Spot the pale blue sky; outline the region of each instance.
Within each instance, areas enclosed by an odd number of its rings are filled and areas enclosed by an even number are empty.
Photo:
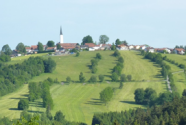
[[[59,29],[61,25],[63,29],[64,39],[64,43],[81,43],[84,36],[91,35],[94,41],[99,41],[99,35],[106,35],[110,38],[109,43],[113,43],[118,38],[121,40],[126,40],[130,44],[140,45],[143,44],[147,44],[154,47],[170,47],[172,48],[176,45],[186,45],[186,0],[2,0],[0,3],[0,48],[7,43],[13,50],[19,42],[23,42],[26,45],[36,45],[39,41],[46,45],[48,40],[52,40],[56,43],[59,42]]]

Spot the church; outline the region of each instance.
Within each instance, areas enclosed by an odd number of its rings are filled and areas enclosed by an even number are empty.
[[[75,46],[79,43],[64,43],[63,36],[62,27],[60,27],[60,42],[56,44],[60,44],[61,48],[64,49],[72,49],[77,47]]]

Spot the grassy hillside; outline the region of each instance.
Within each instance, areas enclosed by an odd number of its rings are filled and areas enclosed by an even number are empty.
[[[121,51],[122,56],[123,56],[125,61],[124,63],[125,67],[122,72],[126,74],[126,75],[131,74],[134,82],[129,82],[125,83],[122,90],[117,89],[113,98],[111,102],[106,106],[100,102],[99,98],[99,94],[106,86],[118,87],[120,83],[107,83],[107,82],[100,84],[99,83],[93,84],[88,84],[84,85],[80,83],[72,83],[69,85],[56,84],[51,87],[51,91],[55,106],[51,113],[54,115],[56,111],[61,110],[65,115],[67,120],[74,121],[81,121],[90,124],[93,114],[97,112],[118,111],[125,110],[131,108],[141,107],[141,105],[136,105],[134,102],[134,94],[135,89],[140,88],[144,88],[151,87],[155,89],[159,93],[167,90],[166,84],[163,82],[157,82],[162,80],[162,77],[160,77],[159,73],[160,68],[154,63],[144,59],[136,52],[130,51]],[[94,58],[97,52],[81,52],[79,57],[75,57],[75,55],[65,56],[53,56],[52,58],[56,61],[57,65],[56,70],[52,73],[43,74],[31,80],[32,81],[41,81],[49,77],[56,78],[60,81],[65,81],[67,76],[70,76],[74,81],[78,81],[79,72],[83,72],[85,76],[88,80],[92,74],[89,69],[90,61],[93,57]],[[23,97],[28,92],[27,85],[26,85],[18,91],[10,94],[2,98],[5,103],[0,105],[0,109],[3,113],[2,114],[11,118],[19,118],[20,111],[16,110],[18,98]],[[96,75],[102,74],[106,76],[105,80],[111,80],[109,76],[111,75],[112,68],[114,67],[116,62],[116,58],[110,55],[114,52],[110,51],[100,51],[101,55],[104,56],[102,60],[98,62],[98,71]],[[42,100],[37,100],[36,102],[30,103],[29,112],[35,113],[36,111],[42,112],[46,109],[41,107]],[[11,102],[8,107],[3,108],[7,101],[7,103]]]
[[[166,54],[165,57],[166,55],[169,59],[174,60],[176,61],[174,62],[178,62],[180,64],[185,64],[186,62],[186,55],[170,54]]]

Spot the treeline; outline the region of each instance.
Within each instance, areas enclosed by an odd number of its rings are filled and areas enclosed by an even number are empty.
[[[176,97],[179,97],[179,93],[175,92],[171,93],[170,92],[160,93],[159,96],[159,98],[155,90],[151,88],[147,88],[144,90],[143,88],[139,88],[137,89],[136,89],[134,93],[135,97],[134,97],[136,104],[138,104],[147,105],[151,107],[151,106],[155,105],[159,105],[164,103],[165,102],[169,102],[174,101],[172,100]]]
[[[94,114],[92,121],[92,125],[97,125],[95,124],[104,125],[113,125],[111,124],[118,125],[182,125],[186,124],[186,97],[184,92],[183,91],[183,96],[182,98],[178,98],[176,97],[170,102],[164,102],[163,105],[157,106],[157,105],[150,107],[152,108],[142,109],[140,108],[132,110],[117,112],[112,112],[104,113]]]
[[[27,83],[29,79],[33,78],[34,76],[38,76],[42,73],[46,73],[51,72],[55,69],[56,65],[55,61],[50,58],[46,59],[44,59],[41,57],[31,57],[27,60],[26,60],[19,64],[19,63],[11,65],[7,65],[3,63],[0,63],[0,96],[2,96],[8,93],[12,92],[16,89],[18,88],[25,83]]]
[[[143,58],[149,59],[154,62],[158,64],[159,64],[159,65],[162,69],[161,68],[161,73],[164,78],[167,79],[167,75],[168,76],[170,83],[170,85],[173,91],[176,91],[176,87],[174,83],[174,79],[172,74],[171,71],[171,67],[164,62],[162,61],[166,59],[166,57],[162,57],[162,56],[159,52],[158,54],[154,53],[146,52],[143,50],[142,49],[141,54],[145,57]]]
[[[49,110],[45,110],[47,111],[41,114],[35,113],[33,115],[29,113],[25,110],[20,114],[20,118],[19,120],[13,119],[15,120],[10,120],[10,119],[6,117],[2,118],[0,118],[0,124],[3,125],[13,125],[11,124],[16,125],[87,125],[86,123],[78,122],[74,122],[68,121],[65,119],[65,115],[60,111],[57,111],[55,114],[55,116],[52,116]]]
[[[100,53],[97,53],[95,59],[93,59],[91,60],[91,64],[90,69],[91,67],[91,72],[95,74],[97,72],[97,68],[98,62],[101,58],[102,60],[102,57]]]
[[[184,64],[180,64],[176,62],[175,61],[175,60],[168,59],[166,55],[164,58],[164,60],[165,60],[183,69],[185,69],[186,67]]]
[[[112,75],[111,77],[112,81],[118,81],[118,80],[120,76],[120,81],[123,82],[131,81],[132,80],[132,76],[131,75],[127,75],[127,77],[125,74],[121,74],[122,70],[124,67],[124,60],[119,51],[118,50],[115,50],[114,54],[113,52],[113,56],[115,56],[118,60],[118,62],[117,62],[115,67],[113,68]]]
[[[33,101],[32,102],[37,99],[42,98],[43,102],[43,107],[46,107],[44,108],[49,107],[51,109],[53,109],[54,106],[52,96],[51,98],[50,90],[50,86],[54,83],[53,79],[49,78],[46,80],[45,80],[42,82],[36,83],[38,82],[33,82],[29,83],[29,87],[28,85],[29,91],[29,98],[28,96],[29,101]]]
[[[7,62],[11,61],[11,57],[10,56],[5,54],[1,52],[0,55],[0,63],[3,62]]]

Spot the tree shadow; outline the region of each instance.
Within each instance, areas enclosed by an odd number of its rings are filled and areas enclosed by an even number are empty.
[[[9,108],[9,110],[18,110],[18,108]]]
[[[19,99],[17,100],[24,99],[28,99],[26,98],[16,98],[12,97],[8,99]]]
[[[102,105],[104,103],[99,100],[101,99],[91,98],[91,101],[87,101],[87,102],[83,104],[97,105]]]
[[[135,105],[139,105],[141,104],[136,104],[135,101],[121,101],[119,102],[126,103]]]
[[[86,66],[90,69],[92,69],[92,66],[88,64]]]
[[[21,94],[21,96],[28,97],[29,97],[29,94]]]
[[[103,75],[106,77],[111,78],[111,75]],[[107,79],[107,81],[108,81],[108,80]]]

